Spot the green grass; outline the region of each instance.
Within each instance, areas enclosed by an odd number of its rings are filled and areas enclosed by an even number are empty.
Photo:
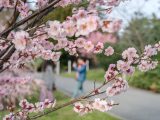
[[[97,112],[97,111],[86,115],[84,116],[80,116],[76,113],[73,110],[73,106],[69,106],[67,107],[66,107],[55,112],[50,114],[47,116],[41,118],[38,120],[119,120],[116,118],[111,116],[106,113]],[[55,95],[56,98],[58,102],[57,104],[62,104],[70,100],[71,99],[65,96],[61,93],[57,92]]]
[[[103,82],[104,80],[105,71],[102,69],[92,69],[88,71],[87,74],[87,80],[90,80],[95,81],[95,80],[99,82]],[[60,74],[65,77],[74,78],[75,78],[75,72],[70,73],[72,74],[64,73]]]
[[[76,113],[73,110],[73,106],[68,106],[66,107],[61,109],[47,115],[37,119],[38,120],[119,120],[119,119],[112,116],[106,113],[98,112],[98,111],[91,113],[88,114],[84,116],[80,116]],[[57,102],[57,105],[59,105],[67,102],[71,99],[60,92],[55,92],[55,94],[54,94],[56,98]],[[39,98],[34,96],[32,100],[30,97],[29,101],[34,101],[35,103],[35,98]],[[2,114],[6,114],[8,112],[4,111],[6,112],[1,113],[3,112],[0,112],[0,116],[2,116]],[[0,120],[3,118],[1,117],[0,117]]]

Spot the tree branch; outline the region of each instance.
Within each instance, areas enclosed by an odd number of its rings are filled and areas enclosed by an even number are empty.
[[[39,14],[43,12],[56,4],[61,0],[57,0],[49,4],[45,7],[39,10],[38,10],[29,16],[14,24],[8,28],[4,30],[4,31],[0,33],[0,37],[1,37],[7,34],[14,29],[20,26],[25,23],[31,19],[35,17]]]

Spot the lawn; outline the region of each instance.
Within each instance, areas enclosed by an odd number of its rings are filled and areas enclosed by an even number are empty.
[[[67,107],[66,107],[55,112],[51,113],[46,116],[44,116],[38,119],[39,120],[119,120],[119,119],[112,116],[106,113],[98,112],[98,111],[91,113],[88,114],[84,116],[80,116],[76,113],[73,110],[73,106],[69,106]],[[70,100],[71,99],[60,92],[56,92],[55,95],[55,96],[57,100],[57,105],[62,104]],[[0,120],[2,119],[2,112],[0,112]],[[33,101],[35,101],[35,97],[33,97],[33,100],[31,99],[29,100]]]
[[[92,69],[88,71],[87,74],[87,80],[91,80],[95,81],[95,80],[99,82],[103,82],[105,73],[106,72],[102,69]],[[73,73],[68,74],[70,73],[62,73],[61,75],[65,77],[75,78],[75,72],[71,72]]]

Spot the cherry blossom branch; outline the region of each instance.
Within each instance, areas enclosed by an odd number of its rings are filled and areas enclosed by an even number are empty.
[[[104,94],[105,92],[105,91],[97,93],[96,90],[98,90],[105,86],[106,85],[113,80],[114,80],[114,78],[118,75],[114,76],[114,77],[110,79],[110,81],[105,82],[101,85],[95,89],[93,90],[88,94],[84,96],[82,96],[78,98],[75,99],[63,104],[52,109],[48,111],[41,113],[38,115],[36,115],[29,118],[31,119],[36,119],[43,116],[55,111],[65,107],[73,104],[80,101],[90,98],[97,95]],[[120,104],[115,104],[118,105]]]
[[[32,28],[36,25],[34,24],[37,24],[39,20],[40,20],[45,16],[51,11],[55,8],[55,6],[51,6],[51,7],[47,9],[40,14],[30,23],[25,27],[25,29],[30,28]],[[49,4],[54,1],[56,0],[49,0]],[[40,26],[39,24],[38,26]]]
[[[42,12],[57,4],[60,0],[57,0],[53,1],[53,2],[49,4],[45,7],[39,10],[38,10],[29,16],[14,24],[13,25],[2,32],[0,34],[1,37],[5,35],[6,34],[7,34],[14,29],[20,26],[28,21],[33,18],[40,14]]]

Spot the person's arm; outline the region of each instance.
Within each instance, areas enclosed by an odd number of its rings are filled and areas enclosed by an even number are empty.
[[[77,71],[78,71],[78,67],[77,66],[73,66],[74,70]]]
[[[73,63],[73,67],[75,71],[78,71],[78,67],[77,67],[76,63]]]

